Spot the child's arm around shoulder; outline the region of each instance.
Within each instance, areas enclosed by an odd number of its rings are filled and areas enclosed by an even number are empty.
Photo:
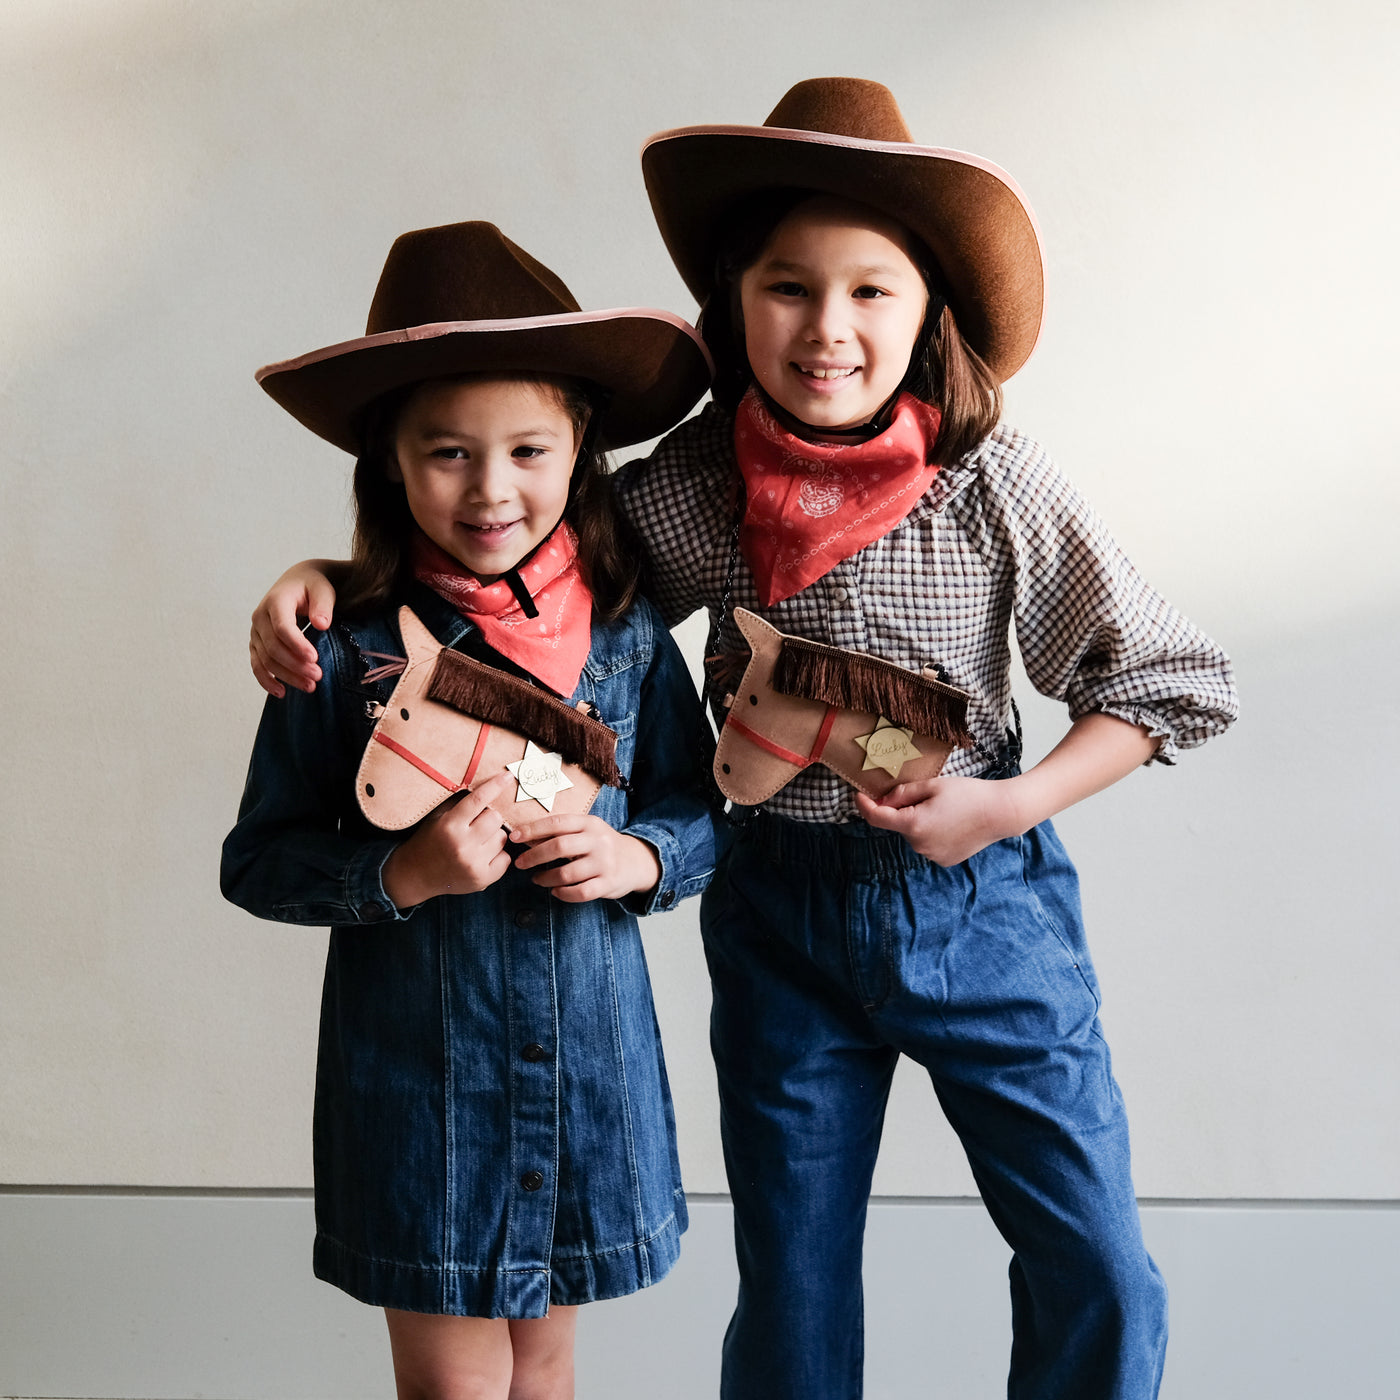
[[[510,865],[502,819],[490,804],[508,790],[511,780],[504,772],[459,798],[444,803],[407,836],[377,831],[363,820],[354,802],[354,779],[368,731],[357,713],[366,697],[355,673],[361,659],[340,628],[331,628],[316,637],[317,666],[322,676],[309,692],[294,691],[281,702],[268,698],[256,738],[237,824],[224,842],[220,885],[227,898],[259,917],[317,926],[367,924],[403,918],[412,907],[438,895],[475,893],[500,879]]]
[[[306,618],[310,626],[323,633],[330,627],[337,593],[348,571],[348,561],[315,559],[298,562],[282,574],[260,601],[252,614],[249,647],[251,669],[257,682],[272,698],[284,699],[287,685],[310,694],[323,674],[315,643],[301,631],[300,618]]]
[[[338,628],[317,635],[314,651],[321,678],[309,692],[294,691],[283,701],[266,701],[254,744],[236,825],[223,842],[220,885],[226,898],[259,917],[310,925],[371,923],[398,917],[394,903],[383,887],[382,869],[399,840],[366,827],[354,809],[354,775],[363,749],[350,722],[354,699],[345,686],[352,664],[349,644]]]
[[[726,485],[732,473],[730,454],[732,419],[713,404],[668,433],[648,457],[629,462],[610,477],[621,509],[639,535],[649,557],[652,589],[669,625],[675,625],[703,604],[697,588],[696,564],[710,547],[706,540],[723,532],[727,522]],[[310,692],[321,675],[314,644],[301,630],[303,619],[320,632],[330,627],[337,595],[347,576],[348,560],[310,559],[294,564],[274,582],[252,613],[249,648],[251,669],[260,686],[271,696],[284,699],[288,687]]]
[[[669,625],[675,625],[703,605],[696,584],[696,565],[728,525],[727,484],[732,474],[731,449],[732,419],[712,403],[668,434],[647,458],[628,463],[611,478],[622,510],[643,540],[651,563],[652,585]],[[337,594],[347,577],[348,561],[315,559],[295,563],[276,580],[252,613],[249,649],[251,670],[268,695],[284,699],[289,686],[309,693],[321,676],[315,646],[301,630],[301,618],[321,632],[330,626]]]
[[[647,552],[647,592],[668,626],[674,626],[705,605],[702,584],[730,530],[734,507],[733,418],[713,402],[662,439],[647,458],[628,463],[611,477],[619,506]]]

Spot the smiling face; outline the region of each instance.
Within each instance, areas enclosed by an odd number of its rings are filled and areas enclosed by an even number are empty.
[[[573,419],[554,385],[510,379],[476,378],[463,381],[438,380],[425,382],[411,396],[398,416],[389,476],[403,483],[413,519],[431,540],[484,582],[490,582],[516,565],[547,536],[563,515],[579,442]]]
[[[907,237],[901,225],[862,205],[823,195],[801,203],[780,222],[755,262],[743,272],[739,286],[745,348],[754,377],[771,398],[801,421],[817,429],[839,430],[865,424],[896,390],[906,374],[928,300],[924,279],[907,250]]]

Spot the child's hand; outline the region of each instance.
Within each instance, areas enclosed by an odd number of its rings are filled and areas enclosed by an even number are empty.
[[[661,878],[661,866],[655,850],[642,840],[618,832],[597,816],[558,814],[519,824],[510,834],[511,840],[530,847],[514,861],[518,869],[532,869],[558,861],[564,863],[541,871],[533,877],[535,884],[551,889],[555,897],[567,902],[585,902],[600,898],[619,898],[627,894],[651,890]]]
[[[1003,838],[1024,833],[1011,780],[996,781],[956,776],[944,776],[898,785],[878,801],[858,792],[855,801],[863,819],[872,826],[899,832],[915,850],[941,866],[953,866]]]
[[[439,895],[473,893],[497,882],[510,866],[510,856],[505,852],[506,826],[500,813],[489,804],[507,794],[516,779],[503,771],[463,796],[439,806],[386,861],[382,877],[384,889],[399,909]]]
[[[311,692],[321,675],[314,648],[301,632],[297,617],[309,618],[312,625],[323,632],[330,626],[336,592],[316,561],[303,561],[282,574],[253,612],[249,649],[251,666],[258,683],[274,698],[285,698],[285,683]]]
[[[1000,839],[1020,835],[1074,803],[1114,783],[1151,758],[1160,741],[1144,727],[1097,711],[1080,717],[1051,752],[1026,773],[1000,780],[947,776],[897,786],[878,802],[857,792],[856,800],[861,816],[873,826],[900,832],[915,850],[942,866],[955,865]]]

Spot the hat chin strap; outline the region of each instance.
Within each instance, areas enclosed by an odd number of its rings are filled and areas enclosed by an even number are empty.
[[[539,611],[518,571],[518,565],[506,571],[501,577],[507,584],[526,617],[530,619],[538,617]],[[521,564],[527,561],[523,558]]]
[[[903,389],[903,384],[886,400],[868,421],[848,428],[833,429],[811,424],[798,418],[771,397],[755,378],[753,384],[767,409],[784,430],[803,440],[815,442],[860,444],[871,439],[887,428],[896,402]]]
[[[509,569],[500,576],[510,589],[526,618],[531,619],[539,617],[539,611],[520,572],[549,541],[557,531],[564,518],[562,514],[549,531],[524,555]]]

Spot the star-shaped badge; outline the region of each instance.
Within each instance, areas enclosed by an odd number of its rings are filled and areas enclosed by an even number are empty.
[[[913,730],[895,725],[882,715],[878,719],[875,729],[866,735],[854,737],[854,742],[867,753],[861,771],[881,768],[891,776],[897,778],[904,764],[924,756],[913,742]]]
[[[527,740],[524,756],[519,760],[506,765],[507,769],[517,780],[518,788],[515,801],[521,802],[532,798],[551,813],[556,793],[575,786],[562,772],[562,759],[561,754],[543,751],[532,741]]]

